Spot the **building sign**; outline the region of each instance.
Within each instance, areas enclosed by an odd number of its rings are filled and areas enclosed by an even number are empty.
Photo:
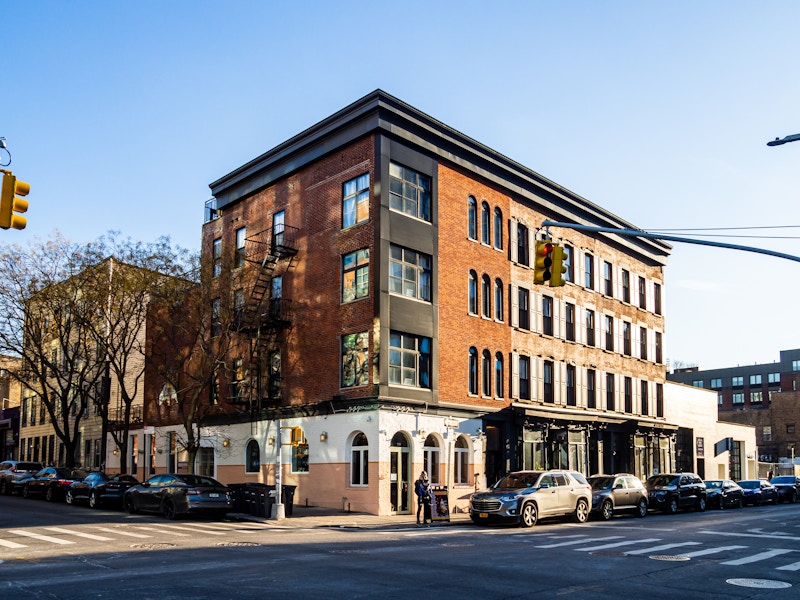
[[[696,438],[696,456],[699,458],[704,458],[704,438],[700,437]]]

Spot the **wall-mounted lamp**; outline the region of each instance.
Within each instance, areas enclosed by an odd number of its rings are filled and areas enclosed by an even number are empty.
[[[270,446],[274,446],[275,444],[275,437],[272,436],[268,438],[268,445]]]
[[[114,456],[117,456],[119,454],[119,450],[118,448],[114,448],[112,452]]]
[[[163,454],[164,450],[163,448],[158,448],[157,451],[158,454]]]
[[[424,437],[425,435],[425,430],[423,429],[418,429],[418,431],[417,432],[419,437]]]
[[[226,438],[225,438],[222,443],[222,446],[227,448],[228,447],[230,446],[230,439]]]
[[[328,438],[328,433],[325,431],[324,431],[320,433],[320,442],[326,442]]]

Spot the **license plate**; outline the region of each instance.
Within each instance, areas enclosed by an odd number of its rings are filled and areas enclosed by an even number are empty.
[[[479,517],[482,518],[488,518],[488,513],[479,513]]]
[[[218,493],[210,493],[209,496],[211,498],[219,498],[220,496],[220,494]]]

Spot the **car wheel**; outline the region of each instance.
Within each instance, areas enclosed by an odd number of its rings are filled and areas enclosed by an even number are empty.
[[[719,510],[724,510],[725,506],[724,505],[724,499],[720,499],[719,504]]]
[[[796,503],[798,498],[798,495],[796,490],[793,490],[790,497],[790,502],[792,503]]]
[[[760,506],[761,504],[761,499],[759,498],[755,500],[754,499],[753,506]]]
[[[532,502],[527,502],[522,508],[520,516],[520,526],[529,528],[532,527],[536,524],[538,517],[538,513],[536,505]]]
[[[611,500],[606,499],[601,506],[600,514],[603,520],[610,520],[613,516],[614,509]]]
[[[641,518],[646,516],[648,511],[648,506],[646,500],[640,499],[637,505],[637,516]]]
[[[697,502],[695,509],[699,512],[702,512],[706,510],[706,499],[702,497],[700,497]],[[720,506],[722,507],[722,499],[720,502]]]
[[[678,509],[678,503],[676,498],[672,498],[668,500],[665,510],[668,514],[676,514]]]
[[[126,513],[133,515],[138,513],[133,497],[127,496],[124,501]]]
[[[584,523],[588,520],[589,516],[589,505],[586,499],[582,498],[577,501],[576,508],[573,517],[576,522],[580,523]],[[612,515],[613,513],[613,507],[612,509]]]
[[[97,493],[93,490],[90,494],[88,502],[90,508],[95,509],[99,508],[99,501]]]
[[[65,496],[65,500],[66,504],[71,505],[74,503],[74,496],[72,490],[68,490]]]
[[[166,501],[163,506],[163,514],[166,519],[171,520],[175,520],[177,517],[177,512],[174,503],[171,501]]]
[[[744,507],[744,502],[742,498],[739,498],[736,508],[738,508],[740,509]]]
[[[52,487],[48,487],[45,494],[45,499],[49,502],[53,502],[55,499],[55,495],[54,488]]]

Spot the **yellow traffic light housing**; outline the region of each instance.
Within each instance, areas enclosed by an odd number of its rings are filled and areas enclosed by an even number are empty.
[[[16,196],[27,196],[30,190],[30,184],[19,180],[9,171],[3,171],[2,186],[0,193],[0,228],[7,229],[11,228],[21,230],[26,227],[27,221],[25,218],[15,213],[25,213],[28,208],[28,201]]]
[[[552,255],[554,247],[552,240],[538,240],[535,244],[534,273],[534,284],[543,284],[551,279]]]
[[[550,282],[549,283],[550,287],[556,287],[565,286],[566,280],[564,276],[567,271],[567,265],[564,264],[567,257],[566,253],[563,247],[559,245],[555,245],[552,254],[552,261]]]

